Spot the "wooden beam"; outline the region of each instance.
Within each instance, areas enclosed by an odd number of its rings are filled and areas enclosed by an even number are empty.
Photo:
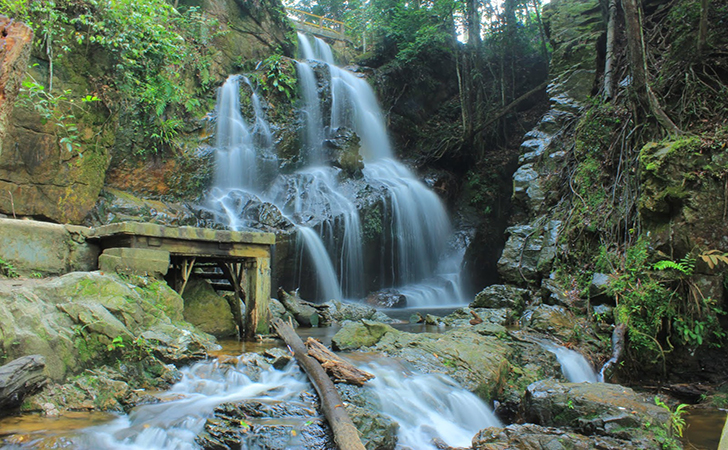
[[[291,349],[297,361],[307,374],[319,395],[323,412],[333,431],[334,439],[340,450],[366,450],[361,442],[358,431],[351,420],[333,383],[319,363],[309,355],[302,341],[291,327],[277,317],[272,324],[277,333]]]

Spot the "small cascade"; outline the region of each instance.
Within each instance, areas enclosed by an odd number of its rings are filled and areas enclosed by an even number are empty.
[[[342,299],[342,291],[334,267],[322,242],[318,235],[313,229],[303,226],[298,226],[297,231],[302,238],[301,241],[309,255],[312,263],[316,265],[317,286],[320,293],[319,298],[323,298],[327,300],[335,299],[339,300]]]
[[[295,364],[291,364],[284,370],[280,371],[271,367],[260,370],[260,375],[252,379],[246,370],[246,362],[243,358],[237,366],[222,364],[216,361],[199,363],[181,370],[184,378],[163,395],[164,402],[137,407],[130,414],[121,416],[108,424],[87,429],[84,434],[74,439],[74,448],[101,450],[139,450],[198,449],[194,439],[204,428],[206,421],[216,406],[225,403],[252,400],[263,402],[299,401],[301,392],[311,387]]]
[[[251,132],[241,113],[240,98],[240,76],[230,76],[219,90],[216,109],[217,121],[216,144],[216,168],[214,182],[215,187],[222,190],[228,189],[245,189],[253,192],[257,190],[256,182],[258,169],[256,151]]]
[[[324,140],[322,115],[318,95],[318,86],[314,72],[310,65],[299,62],[296,63],[304,109],[303,110],[306,133],[305,138],[305,154],[307,163],[311,165],[320,165],[324,163],[324,158],[322,144]]]
[[[372,364],[364,368],[377,377],[367,383],[377,395],[381,403],[383,413],[389,416],[399,424],[398,437],[398,448],[409,448],[421,450],[436,450],[431,439],[438,438],[453,447],[469,447],[473,437],[480,429],[502,425],[485,403],[475,395],[463,389],[451,379],[442,375],[428,374],[413,374],[396,367]]]
[[[562,372],[569,382],[578,383],[586,382],[595,383],[599,381],[596,373],[584,356],[577,352],[568,348],[550,343],[541,343],[544,348],[555,355],[562,368]]]

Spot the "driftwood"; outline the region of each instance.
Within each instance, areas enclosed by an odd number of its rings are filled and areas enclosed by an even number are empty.
[[[340,358],[317,340],[312,338],[308,338],[305,344],[308,349],[308,354],[320,362],[325,371],[333,378],[334,382],[341,382],[361,386],[367,381],[375,377],[374,375],[359,369],[348,362]]]
[[[45,366],[45,362],[43,357],[39,355],[31,355],[16,359],[0,367],[0,416],[6,415],[16,408],[20,406],[26,396],[31,395],[41,389],[47,383],[47,378],[43,372]]]
[[[331,427],[334,435],[334,439],[340,450],[366,450],[361,442],[358,431],[351,420],[333,383],[319,363],[308,355],[306,347],[290,325],[279,319],[273,319],[272,325],[278,335],[282,338],[292,351],[297,361],[307,374],[318,393],[324,414]]]
[[[469,322],[472,325],[477,325],[483,323],[483,319],[474,311],[471,310],[470,312],[473,317]]]

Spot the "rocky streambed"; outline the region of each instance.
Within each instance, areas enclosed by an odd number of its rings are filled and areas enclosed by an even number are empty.
[[[39,280],[4,280],[0,285],[2,344],[6,362],[34,353],[44,357],[48,383],[37,393],[26,398],[15,415],[0,422],[1,443],[10,448],[317,448],[335,448],[329,427],[319,411],[316,393],[285,349],[272,338],[256,352],[233,356],[217,353],[215,339],[184,320],[185,300],[160,280],[88,271]],[[676,443],[673,414],[665,397],[656,404],[655,397],[617,384],[567,382],[556,354],[546,350],[542,342],[564,343],[579,330],[579,321],[548,305],[528,306],[519,292],[506,293],[492,287],[472,304],[441,317],[426,315],[429,333],[402,331],[396,321],[369,306],[337,302],[312,306],[292,296],[274,304],[273,313],[290,320],[314,317],[320,325],[333,324],[339,329],[331,338],[331,345],[356,364],[373,372],[377,377],[363,386],[336,385],[368,449],[419,448],[659,448]],[[53,423],[76,423],[59,428]]]

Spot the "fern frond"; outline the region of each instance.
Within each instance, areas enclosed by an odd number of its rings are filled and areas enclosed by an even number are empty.
[[[653,269],[661,271],[669,269],[673,269],[678,271],[688,276],[690,271],[682,262],[677,262],[669,260],[662,260],[664,261],[659,261],[653,265]]]

